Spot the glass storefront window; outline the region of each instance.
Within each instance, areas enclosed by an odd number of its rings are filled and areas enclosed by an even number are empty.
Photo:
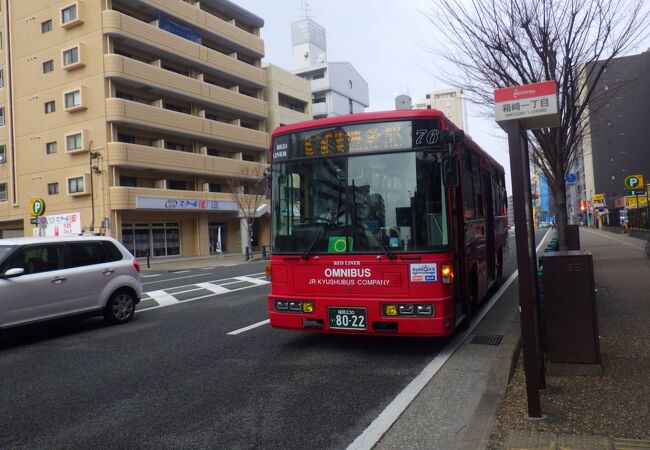
[[[169,256],[180,255],[180,238],[179,225],[174,223],[136,224],[130,223],[125,223],[122,227],[122,242],[129,251],[136,257],[145,257],[151,252],[150,256]]]

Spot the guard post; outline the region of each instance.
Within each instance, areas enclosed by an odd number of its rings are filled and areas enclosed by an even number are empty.
[[[557,85],[554,80],[538,83],[505,88],[495,90],[495,119],[508,135],[510,165],[512,185],[517,256],[520,318],[528,410],[529,418],[542,418],[539,390],[545,388],[545,380],[543,356],[540,347],[538,309],[537,276],[537,260],[535,246],[529,157],[526,130],[558,126],[560,122],[557,105]]]

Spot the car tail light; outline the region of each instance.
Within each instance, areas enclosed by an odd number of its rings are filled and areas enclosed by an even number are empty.
[[[134,258],[133,261],[133,265],[137,272],[140,273],[140,266],[137,260],[137,259]]]
[[[267,280],[271,280],[272,276],[272,266],[271,264],[267,264],[265,267],[265,275]]]

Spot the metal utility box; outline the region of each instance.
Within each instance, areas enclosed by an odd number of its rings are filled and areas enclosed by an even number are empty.
[[[592,254],[588,251],[560,251],[558,252],[549,252],[540,259],[543,265],[543,280],[546,332],[549,361],[553,363],[601,364],[597,316]]]
[[[568,250],[580,250],[580,246],[579,227],[578,225],[567,225],[567,242]]]

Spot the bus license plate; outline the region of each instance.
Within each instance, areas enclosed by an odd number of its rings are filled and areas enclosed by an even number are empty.
[[[367,327],[367,317],[365,308],[334,307],[329,307],[329,328],[346,329],[354,329],[365,330]]]

